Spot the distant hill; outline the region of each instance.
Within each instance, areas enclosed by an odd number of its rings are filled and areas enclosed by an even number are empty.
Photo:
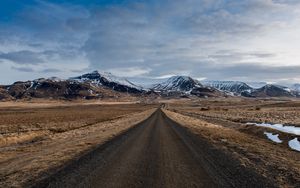
[[[96,71],[76,77],[64,80],[54,77],[46,79],[42,78],[31,81],[27,81],[23,82],[22,81],[16,82],[10,85],[5,86],[4,85],[0,91],[0,96],[2,99],[15,98],[13,99],[32,98],[45,98],[68,99],[84,99],[107,98],[119,98],[123,96],[128,96],[125,94],[140,94],[144,92],[141,87],[136,86],[125,79],[119,78],[112,75],[108,73],[104,74],[100,74],[98,71]]]
[[[298,82],[297,84],[293,84],[290,88],[295,91],[299,93],[300,93],[300,85]]]
[[[144,88],[124,78],[113,75],[105,72],[93,71],[93,72],[74,77],[67,79],[61,79],[56,77],[46,78],[41,78],[30,81],[19,81],[10,85],[0,86],[0,100],[6,100],[30,98],[42,98],[65,99],[104,99],[108,98],[115,99],[119,99],[123,97],[147,97],[153,99],[158,97],[167,98],[182,98],[199,97],[203,98],[212,97],[226,97],[230,96],[251,97],[298,97],[300,92],[300,84],[296,84],[290,87],[268,84],[258,88],[254,88],[243,82],[235,81],[203,81],[202,83],[196,79],[186,76],[174,76],[160,83],[154,84],[150,87]]]
[[[134,84],[127,80],[127,79],[115,76],[110,73],[99,73],[98,71],[94,71],[94,72],[82,75],[77,77],[71,78],[68,80],[73,80],[78,82],[81,83],[88,83],[92,85],[97,87],[104,86],[112,89],[116,91],[122,92],[135,93],[141,93],[143,92],[143,88]]]
[[[197,80],[187,76],[173,76],[168,79],[168,80],[158,84],[154,85],[153,90],[161,93],[164,95],[169,95],[167,96],[174,95],[179,95],[188,97],[187,96],[191,95],[199,97],[217,97],[224,96],[224,94],[214,88],[210,87],[204,86]]]
[[[224,91],[230,92],[236,95],[240,95],[244,92],[252,93],[250,92],[254,89],[245,83],[237,81],[203,81],[202,84],[206,85],[204,86],[209,86],[215,88],[219,90]]]
[[[269,84],[261,88],[253,90],[250,94],[256,97],[294,97],[296,96],[292,91],[290,88],[284,86]]]
[[[188,92],[192,90],[193,88],[198,87],[203,87],[202,85],[199,81],[187,76],[172,76],[174,77],[170,77],[167,81],[154,85],[153,89],[155,90],[162,91],[173,91]]]

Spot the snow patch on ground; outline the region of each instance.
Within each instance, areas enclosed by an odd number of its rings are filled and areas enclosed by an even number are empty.
[[[275,134],[267,132],[264,132],[264,133],[268,138],[269,139],[276,143],[282,143],[283,141],[279,139],[279,134]]]
[[[246,125],[253,125],[261,127],[265,127],[277,130],[282,132],[298,135],[300,135],[300,127],[290,126],[285,126],[282,124],[276,124],[260,123],[246,123]]]
[[[298,138],[294,138],[293,140],[290,140],[288,144],[291,149],[298,151],[300,151],[300,141],[299,143]]]

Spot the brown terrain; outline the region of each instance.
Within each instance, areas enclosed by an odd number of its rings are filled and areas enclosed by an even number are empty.
[[[115,136],[120,134],[146,118],[153,112],[156,105],[128,104],[130,103],[120,104],[116,103],[112,104],[64,104],[56,103],[40,105],[38,104],[22,104],[15,106],[19,103],[4,103],[0,111],[1,121],[0,126],[1,130],[0,147],[0,187],[29,187],[35,182],[45,178],[62,168],[71,161],[79,158]]]
[[[298,136],[281,132],[268,128],[258,127],[244,124],[248,122],[258,122],[281,123],[299,126],[300,101],[294,100],[268,100],[233,98],[212,99],[196,99],[166,100],[151,104],[124,102],[68,102],[48,102],[43,103],[7,102],[0,104],[0,126],[1,130],[0,147],[0,187],[300,187],[300,152],[290,149],[286,142]],[[279,134],[282,144],[274,143],[266,138],[263,131],[268,131]]]

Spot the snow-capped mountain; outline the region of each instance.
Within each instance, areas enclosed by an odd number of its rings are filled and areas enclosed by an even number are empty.
[[[66,80],[48,79],[41,78],[32,81],[16,82],[11,85],[4,87],[9,94],[9,95],[16,99],[29,98],[60,98],[64,99],[81,98],[87,98],[102,97],[98,89],[91,88],[90,84],[85,84]]]
[[[199,81],[187,76],[172,76],[174,77],[170,77],[167,81],[157,84],[156,83],[153,87],[154,90],[161,91],[174,91],[187,92],[192,90],[193,88],[198,87],[203,87],[201,83]]]
[[[212,87],[222,91],[232,92],[232,93],[240,95],[241,93],[246,92],[251,92],[253,88],[246,84],[247,83],[236,81],[202,81],[201,83],[206,86]]]
[[[54,82],[60,82],[65,81],[67,80],[56,77],[51,77],[47,79],[50,80]]]
[[[10,85],[2,86],[2,90],[0,87],[0,100],[7,98],[10,96],[15,99],[30,98],[56,98],[67,99],[82,98],[86,99],[101,98],[109,97],[108,98],[120,97],[128,93],[133,94],[140,94],[144,92],[142,88],[126,80],[119,77],[114,76],[109,73],[100,73],[97,71],[76,77],[68,79],[61,79],[56,77],[46,78],[41,78],[30,81],[21,82],[16,82]]]
[[[300,85],[298,82],[297,84],[293,84],[290,88],[295,91],[298,92],[300,92]]]
[[[157,83],[161,83],[167,81],[168,78],[155,78],[155,77],[153,78],[149,77],[151,78],[135,77],[129,77],[131,78],[126,79],[130,82],[135,84],[136,85],[140,86],[145,89],[152,89]]]
[[[300,97],[300,84],[295,84],[289,87],[272,84],[268,84],[260,88],[253,88],[244,82],[232,81],[203,81],[202,84],[197,80],[187,76],[173,76],[159,83],[148,89],[146,89],[123,78],[115,76],[109,73],[94,71],[83,75],[67,79],[61,79],[56,77],[46,78],[41,78],[30,81],[23,81],[16,82],[10,85],[0,86],[0,100],[7,100],[29,98],[44,98],[67,99],[91,99],[114,98],[126,97],[130,96],[137,97],[148,97],[152,98],[161,97],[173,98],[184,97],[225,97],[233,93],[238,96],[251,97]]]
[[[258,89],[253,90],[250,94],[256,97],[296,97],[296,94],[289,88],[284,86],[272,84],[268,84],[263,87]]]
[[[154,85],[152,89],[161,93],[162,96],[173,96],[173,97],[177,96],[186,97],[190,96],[205,97],[203,98],[210,97],[217,97],[224,96],[224,93],[221,92],[211,87],[204,86],[197,80],[187,76],[174,76],[172,77],[171,77],[167,80],[161,83],[157,84]]]
[[[254,89],[258,89],[263,87],[269,83],[266,82],[245,82],[246,84]]]
[[[247,97],[295,97],[299,96],[299,92],[297,92],[296,87],[297,89],[297,85],[296,85],[292,88],[275,84],[267,84],[264,82],[248,82],[253,84],[254,88],[243,82],[235,81],[203,81],[202,83],[203,85],[212,87],[222,91],[230,92],[236,95]],[[298,86],[299,90],[300,88],[300,84]]]
[[[76,77],[71,78],[68,80],[73,80],[78,82],[82,82],[89,83],[92,85],[97,86],[104,86],[112,89],[118,91],[122,92],[137,93],[141,93],[143,90],[143,88],[132,83],[126,79],[124,78],[118,77],[106,72],[100,73],[98,71],[94,71],[94,72],[89,73]]]

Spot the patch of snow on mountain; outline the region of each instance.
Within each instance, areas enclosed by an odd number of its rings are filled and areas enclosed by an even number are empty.
[[[96,85],[102,85],[102,80],[103,78],[109,82],[112,82],[117,84],[122,85],[140,90],[144,89],[140,86],[134,84],[126,79],[127,78],[118,77],[112,74],[107,72],[103,72],[93,71],[93,72],[77,77],[70,78],[70,80],[74,80],[80,82],[84,82],[88,81]]]
[[[135,85],[141,86],[142,88],[147,89],[151,89],[156,85],[158,84],[156,83],[161,83],[167,81],[168,78],[162,78],[164,79],[158,78],[147,78],[135,77],[131,77],[126,80],[130,81],[128,82],[135,83]]]
[[[31,83],[30,87],[27,88],[26,90],[27,90],[31,89],[34,85],[34,82],[32,80]]]
[[[276,84],[274,84],[272,85],[287,91],[290,92],[291,90],[291,89],[285,86],[280,85]],[[270,85],[271,87],[271,84]]]
[[[60,82],[65,81],[67,80],[56,77],[51,77],[47,79],[50,80],[54,82]]]
[[[202,87],[201,83],[198,81],[191,78],[187,76],[174,76],[163,82],[155,85],[154,86],[153,88],[156,90],[176,91],[181,91],[188,92],[192,90],[193,88],[198,87]]]
[[[213,87],[219,90],[225,91],[229,92],[238,93],[238,94],[244,92],[244,91],[251,92],[252,88],[245,83],[244,82],[234,81],[202,81],[202,85],[203,84],[206,86]]]
[[[267,82],[246,82],[246,84],[247,84],[251,87],[255,89],[261,88],[265,86],[266,84],[267,86]]]
[[[88,92],[92,95],[93,94],[93,90],[89,89]]]
[[[108,72],[104,72],[99,74],[108,80],[108,81],[117,83],[121,85],[123,85],[134,88],[138,89],[142,89],[142,87],[140,86],[138,86],[134,84],[125,78],[119,77],[116,76]]]
[[[300,92],[300,84],[293,84],[291,87],[291,89],[296,91],[299,92]]]

